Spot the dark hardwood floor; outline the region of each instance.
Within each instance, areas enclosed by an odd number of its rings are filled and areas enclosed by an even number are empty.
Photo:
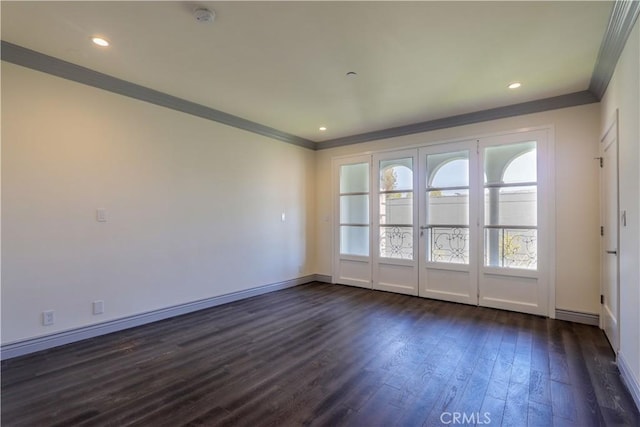
[[[640,416],[619,377],[613,353],[599,328],[516,313],[341,286],[314,283],[265,295],[2,362],[2,426],[125,425],[158,426],[293,426],[304,425],[395,426],[481,425],[500,426],[553,426],[640,425]]]

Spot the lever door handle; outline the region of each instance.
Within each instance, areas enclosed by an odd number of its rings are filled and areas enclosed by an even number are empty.
[[[609,254],[617,255],[617,250],[606,250],[606,253]]]

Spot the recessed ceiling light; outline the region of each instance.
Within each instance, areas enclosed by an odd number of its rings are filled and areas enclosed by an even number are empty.
[[[108,47],[110,44],[106,39],[102,37],[94,36],[95,37],[91,37],[92,42],[98,46],[103,47]]]
[[[327,130],[327,127],[323,126],[321,126],[320,128],[319,126],[319,131],[323,132]]]
[[[520,82],[514,82],[508,85],[509,90],[510,89],[516,89],[522,86]]]

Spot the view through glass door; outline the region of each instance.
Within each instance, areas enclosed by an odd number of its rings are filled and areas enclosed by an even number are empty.
[[[343,160],[340,168],[366,164],[370,175],[370,186],[364,191],[350,192],[348,187],[339,187],[340,252],[334,270],[334,282],[364,286],[369,277],[373,288],[383,290],[470,304],[474,304],[548,316],[549,238],[550,219],[553,215],[550,192],[550,162],[546,129],[377,154],[359,159]],[[359,250],[349,249],[344,236],[352,236],[359,234]],[[358,262],[360,279],[353,281],[355,274],[345,275],[345,270],[354,271],[354,262]],[[355,202],[355,197],[366,198],[370,215],[365,215],[365,201]],[[352,217],[356,205],[359,213]],[[368,266],[370,277],[364,273]]]

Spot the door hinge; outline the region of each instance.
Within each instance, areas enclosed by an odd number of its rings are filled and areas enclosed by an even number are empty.
[[[600,161],[599,162],[600,168],[603,168],[603,157],[597,157],[593,158]]]
[[[604,303],[604,295],[601,294],[600,297],[600,304],[603,305]]]
[[[604,236],[604,228],[602,225],[600,228],[600,235],[603,236]]]

